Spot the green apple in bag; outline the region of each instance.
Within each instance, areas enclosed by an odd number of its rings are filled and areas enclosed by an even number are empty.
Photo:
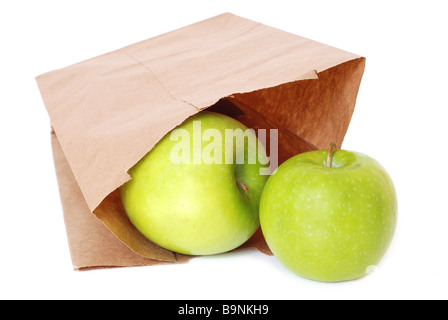
[[[191,117],[161,139],[152,150],[129,171],[132,179],[120,188],[123,205],[130,220],[145,237],[164,248],[180,253],[192,255],[207,255],[225,252],[236,248],[249,239],[259,227],[259,199],[268,176],[261,174],[260,168],[266,167],[267,161],[265,151],[253,131],[247,129],[242,123],[225,115],[204,111]],[[243,135],[243,144],[236,136]]]

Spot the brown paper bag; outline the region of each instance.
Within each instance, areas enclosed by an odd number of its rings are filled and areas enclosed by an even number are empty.
[[[76,270],[103,267],[136,266],[188,261],[189,257],[160,248],[143,237],[128,220],[119,199],[118,188],[130,178],[127,172],[167,133],[188,118],[206,108],[232,116],[254,129],[278,129],[279,151],[279,163],[298,153],[326,147],[332,140],[341,145],[352,115],[366,59],[356,55],[227,13],[37,77],[37,82],[51,120],[53,152],[73,265]],[[270,253],[259,230],[242,248],[254,247],[265,253]]]

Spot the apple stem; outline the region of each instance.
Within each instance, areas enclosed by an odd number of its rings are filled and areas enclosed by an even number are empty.
[[[246,194],[248,193],[248,187],[240,181],[238,180],[236,180],[236,183],[242,187]]]
[[[331,167],[332,161],[332,157],[334,152],[337,147],[335,142],[331,142],[329,147],[327,161],[327,167]]]

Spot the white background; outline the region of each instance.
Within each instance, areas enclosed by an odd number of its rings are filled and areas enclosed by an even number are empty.
[[[17,1],[0,2],[0,125],[1,157],[0,200],[0,299],[394,299],[448,299],[448,136],[447,121],[448,59],[446,7],[443,1],[240,1],[64,1]],[[72,270],[50,145],[50,123],[34,79],[37,75],[81,61],[225,12],[229,12],[367,57],[367,63],[354,114],[342,148],[363,152],[379,160],[387,168],[395,183],[399,199],[399,220],[397,232],[389,251],[374,273],[357,281],[335,284],[326,284],[303,279],[289,272],[274,258],[252,251],[199,258],[183,265],[143,267],[77,272]]]

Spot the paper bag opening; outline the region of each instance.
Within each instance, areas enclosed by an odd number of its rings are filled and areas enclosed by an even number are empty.
[[[189,257],[174,253],[157,246],[141,236],[128,220],[119,199],[118,188],[129,179],[128,170],[136,163],[167,133],[189,117],[205,109],[228,114],[253,129],[278,129],[279,164],[298,153],[327,147],[332,140],[341,145],[351,119],[365,63],[365,58],[229,14],[225,14],[198,23],[38,77],[37,81],[54,130],[52,137],[54,156],[73,264],[76,269],[116,266],[146,265],[187,261]],[[253,247],[270,254],[260,230],[242,248]]]

